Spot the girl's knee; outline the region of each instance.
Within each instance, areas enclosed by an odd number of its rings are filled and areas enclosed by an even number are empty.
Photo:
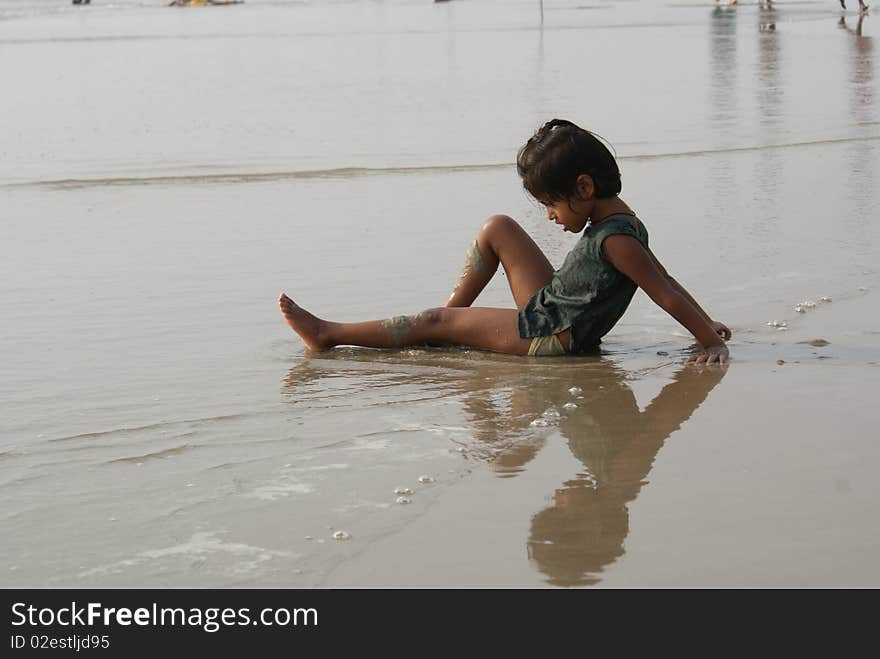
[[[438,326],[448,321],[449,311],[445,308],[432,308],[420,312],[417,316],[419,323],[426,327],[433,327]]]
[[[481,228],[481,233],[488,234],[503,232],[508,232],[512,230],[521,230],[520,226],[514,219],[509,216],[501,214],[497,214],[489,217]]]

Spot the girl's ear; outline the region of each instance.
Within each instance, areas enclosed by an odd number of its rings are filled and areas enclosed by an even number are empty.
[[[579,197],[584,200],[591,200],[595,195],[595,187],[594,182],[591,176],[587,174],[582,174],[578,176],[576,184],[576,190]]]

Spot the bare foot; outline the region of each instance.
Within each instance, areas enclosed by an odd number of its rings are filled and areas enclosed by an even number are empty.
[[[285,294],[281,293],[278,300],[281,312],[286,322],[299,336],[310,350],[321,351],[334,347],[324,338],[326,326],[326,322],[316,317],[299,306]]]

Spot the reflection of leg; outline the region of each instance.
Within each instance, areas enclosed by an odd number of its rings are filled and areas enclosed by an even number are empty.
[[[508,216],[496,215],[489,218],[481,228],[475,241],[468,250],[463,270],[454,290],[447,302],[445,307],[467,307],[471,305],[493,276],[500,263],[504,267],[517,307],[521,308],[535,292],[548,283],[554,270],[545,255],[521,226]]]
[[[513,309],[465,308],[445,308],[431,309],[413,316],[398,316],[390,319],[353,323],[338,323],[321,320],[297,305],[284,294],[280,294],[279,305],[285,320],[311,350],[324,350],[339,345],[352,345],[377,348],[396,348],[419,345],[451,345],[466,346],[510,354],[526,355],[532,340],[519,338],[517,311]]]

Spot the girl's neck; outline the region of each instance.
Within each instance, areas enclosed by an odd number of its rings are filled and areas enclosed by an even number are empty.
[[[612,216],[621,214],[635,216],[634,211],[621,199],[617,196],[604,199],[596,199],[589,217],[590,224],[594,225],[598,224]]]

